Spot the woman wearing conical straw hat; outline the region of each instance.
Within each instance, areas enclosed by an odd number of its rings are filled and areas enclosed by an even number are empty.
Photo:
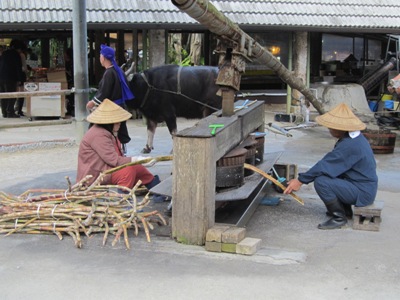
[[[118,132],[121,122],[128,120],[131,116],[131,114],[119,106],[108,99],[106,99],[87,117],[87,121],[93,124],[83,137],[79,147],[78,159],[77,182],[81,181],[86,175],[93,175],[88,184],[90,185],[100,174],[103,171],[125,164],[146,158],[141,156],[131,157],[125,157],[122,152],[121,142],[118,139]],[[107,175],[101,183],[106,185],[108,184],[124,186],[132,189],[139,179],[149,189],[160,183],[159,177],[151,173],[145,166],[139,164],[126,167],[122,169]],[[153,199],[157,202],[162,202],[156,195]]]
[[[340,228],[347,223],[347,217],[352,217],[352,212],[351,205],[360,206],[366,206],[373,203],[377,192],[377,188],[378,180],[376,172],[376,162],[370,144],[360,131],[367,127],[360,119],[355,116],[351,110],[345,103],[341,103],[330,111],[316,118],[317,123],[328,128],[331,135],[338,139],[333,150],[327,154],[309,170],[303,173],[299,173],[298,178],[290,180],[284,194],[299,190],[302,185],[314,182],[314,187],[317,193],[327,208],[327,214],[330,218],[326,221],[318,225],[318,229],[331,229]]]

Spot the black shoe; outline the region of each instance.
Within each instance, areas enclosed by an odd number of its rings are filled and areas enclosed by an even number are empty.
[[[342,227],[347,224],[347,218],[346,218],[343,216],[333,216],[333,217],[323,223],[322,223],[318,225],[318,229],[326,230],[331,229],[338,229]]]
[[[172,207],[167,209],[164,211],[164,214],[168,217],[172,217]]]
[[[161,203],[166,201],[170,201],[171,199],[170,197],[161,195],[153,195],[152,197],[152,201],[155,203]]]
[[[14,113],[13,114],[9,114],[8,113],[7,118],[20,118],[20,116]]]
[[[160,183],[161,182],[158,175],[154,175],[154,176],[153,180],[149,183],[145,185],[148,190],[149,190]]]
[[[353,217],[353,213],[352,206],[351,204],[343,203],[342,201],[342,205],[344,209],[346,217],[349,219],[352,219]],[[327,210],[326,214],[328,217],[332,217],[332,214],[328,211]]]
[[[322,230],[340,228],[345,225],[347,224],[347,220],[344,208],[342,204],[339,200],[335,199],[335,200],[325,204],[328,211],[332,216],[330,219],[318,225],[318,229],[324,229]]]
[[[24,117],[25,116],[23,112],[22,111],[18,111],[20,112],[17,112],[17,115],[21,116],[19,117]]]

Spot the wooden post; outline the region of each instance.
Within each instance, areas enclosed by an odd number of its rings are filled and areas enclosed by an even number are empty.
[[[208,229],[214,225],[215,219],[215,175],[216,171],[215,144],[215,138],[175,138],[174,139],[173,195],[178,195],[173,197],[173,216],[180,216],[173,219],[172,228],[172,232],[177,241],[186,244],[203,245],[205,242],[204,238]]]
[[[222,91],[222,115],[225,116],[232,116],[234,113],[234,106],[235,90],[226,87],[221,89]]]
[[[305,84],[307,83],[307,74],[308,52],[308,32],[295,32],[295,41],[293,50],[294,54],[293,65],[293,74]],[[305,100],[304,97],[300,91],[296,89],[293,89],[292,94],[294,104],[306,105],[303,103],[299,103]]]

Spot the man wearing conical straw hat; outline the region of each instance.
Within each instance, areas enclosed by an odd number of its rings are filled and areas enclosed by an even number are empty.
[[[353,113],[345,103],[342,103],[330,111],[316,118],[317,123],[328,128],[331,135],[338,139],[332,151],[328,153],[310,169],[304,173],[300,173],[297,179],[290,180],[284,194],[299,190],[302,185],[314,182],[314,187],[317,193],[327,208],[327,214],[330,218],[326,221],[318,225],[318,229],[331,229],[340,228],[347,223],[347,217],[352,217],[352,212],[351,205],[360,206],[366,206],[373,203],[377,192],[377,188],[378,180],[376,172],[376,164],[372,150],[369,143],[360,131],[366,128],[366,125],[358,118]]]
[[[93,124],[83,137],[79,147],[78,159],[77,182],[81,181],[86,175],[92,175],[88,182],[88,186],[99,176],[101,172],[121,165],[147,158],[145,157],[137,156],[131,157],[124,157],[122,150],[121,143],[118,139],[118,131],[122,122],[127,120],[131,117],[130,113],[108,99],[106,99],[87,117],[87,121]],[[101,183],[105,185],[110,184],[133,188],[139,179],[149,189],[160,183],[159,177],[151,173],[145,166],[139,164],[126,167],[107,175]],[[158,197],[156,202],[161,202]]]

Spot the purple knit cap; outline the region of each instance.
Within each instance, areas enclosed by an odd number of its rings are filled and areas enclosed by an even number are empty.
[[[106,58],[111,61],[115,60],[115,50],[112,48],[108,46],[102,44],[101,47],[100,54],[101,54]]]

